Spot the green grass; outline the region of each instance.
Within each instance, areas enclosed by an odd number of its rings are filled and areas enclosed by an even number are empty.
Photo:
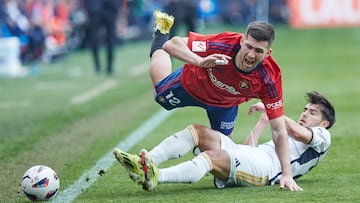
[[[77,51],[51,64],[38,64],[39,74],[21,78],[0,78],[0,202],[28,202],[21,191],[20,184],[23,173],[32,165],[47,164],[56,170],[60,178],[62,191],[73,183],[87,170],[93,167],[98,159],[108,152],[145,121],[161,108],[153,100],[151,83],[147,70],[149,41],[126,44],[118,47],[116,54],[116,75],[110,78],[94,75],[90,55],[87,51]],[[360,200],[358,193],[360,189],[360,164],[357,159],[360,153],[358,136],[360,129],[358,122],[360,95],[357,86],[360,70],[357,63],[359,55],[360,39],[360,28],[307,30],[293,30],[281,25],[277,30],[277,38],[273,46],[273,55],[282,67],[285,105],[287,115],[296,120],[305,103],[304,96],[305,92],[316,90],[326,95],[333,103],[336,109],[337,121],[331,130],[332,136],[332,145],[328,154],[321,163],[308,174],[297,181],[300,186],[304,188],[303,192],[280,191],[278,186],[270,187],[235,188],[220,190],[214,189],[212,176],[208,175],[198,182],[190,185],[184,184],[173,184],[161,185],[152,193],[142,191],[141,187],[131,182],[124,170],[116,164],[108,170],[88,189],[83,191],[74,202],[255,202],[355,202]],[[192,123],[209,124],[203,110],[191,107],[180,109],[142,141],[129,151],[136,153],[142,148],[150,149],[170,134]],[[115,80],[119,85],[84,104],[72,105],[70,101],[73,97],[110,80]],[[256,121],[256,116],[250,118],[246,114],[249,107],[255,100],[240,106],[234,141],[241,142]],[[214,26],[202,30],[204,34],[223,30],[241,31],[245,29],[228,26]],[[165,167],[189,159],[191,154],[180,159],[161,165]],[[261,140],[271,139],[270,133],[268,128],[267,133]],[[139,74],[135,76],[130,72],[140,70]]]

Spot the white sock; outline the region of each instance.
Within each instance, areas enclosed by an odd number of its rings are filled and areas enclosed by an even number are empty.
[[[181,157],[188,152],[194,148],[197,144],[197,140],[196,141],[193,139],[197,139],[196,131],[194,130],[192,126],[190,126],[170,136],[165,139],[158,145],[152,149],[149,153],[152,159],[153,164],[158,165],[170,159],[173,159]]]
[[[201,153],[201,154],[197,156],[192,160],[181,163],[175,166],[163,169],[159,169],[159,173],[158,180],[159,183],[193,183],[198,181],[206,174],[212,170],[212,166],[210,160],[206,154],[205,153]]]

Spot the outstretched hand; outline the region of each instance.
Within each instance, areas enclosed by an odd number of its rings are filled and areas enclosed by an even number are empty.
[[[282,174],[280,181],[280,189],[288,188],[291,191],[303,191],[303,189],[297,185],[297,184],[291,175],[290,176]],[[268,121],[268,119],[265,108],[264,104],[261,102],[257,102],[257,103],[250,106],[248,113],[248,115],[252,115],[255,111],[257,112],[261,112],[261,119],[264,121]]]
[[[285,187],[289,189],[291,191],[303,191],[303,189],[299,186],[297,184],[293,178],[292,177],[282,176],[280,180],[280,189],[284,189]]]
[[[231,59],[231,57],[223,54],[213,54],[208,56],[203,58],[203,59],[199,64],[198,66],[205,68],[208,68],[213,67],[217,65],[224,65],[228,63],[217,63],[220,61],[225,61],[223,62],[230,61]]]
[[[266,112],[264,104],[262,102],[258,102],[255,104],[251,105],[249,109],[248,114],[250,117],[256,110],[256,112],[260,112],[261,114],[260,119],[259,117],[259,121],[261,121],[266,124],[269,122],[269,119]]]
[[[256,112],[266,113],[264,104],[261,102],[257,102],[257,103],[250,106],[248,113],[248,115],[252,115],[254,113],[252,112],[258,111]]]

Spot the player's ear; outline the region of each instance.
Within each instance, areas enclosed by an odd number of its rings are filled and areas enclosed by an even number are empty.
[[[330,124],[330,122],[326,120],[324,120],[321,122],[321,126],[325,128],[327,128]]]
[[[267,52],[267,56],[271,55],[272,51],[272,48],[269,48]]]

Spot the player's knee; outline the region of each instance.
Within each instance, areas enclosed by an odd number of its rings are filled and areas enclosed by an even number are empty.
[[[214,175],[222,180],[226,180],[227,176],[228,177],[230,170],[230,158],[227,152],[219,149],[220,150],[207,150],[202,153],[205,153],[208,158],[210,163],[211,163],[212,169],[212,171],[211,171]]]
[[[193,124],[192,123],[191,128],[194,129],[195,133],[199,140],[203,138],[202,137],[206,134],[206,130],[209,129],[205,126],[200,124]]]

